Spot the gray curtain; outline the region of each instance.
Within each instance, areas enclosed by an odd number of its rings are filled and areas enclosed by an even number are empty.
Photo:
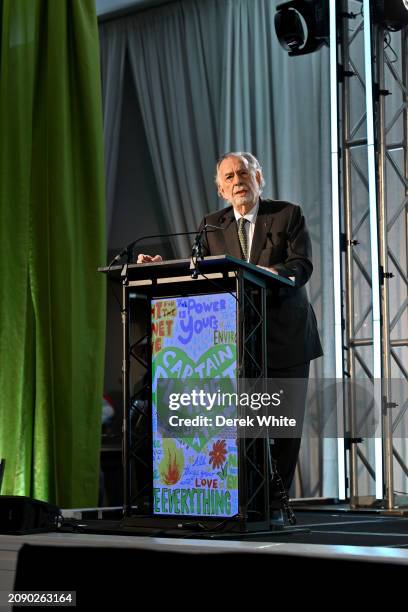
[[[217,66],[217,55],[222,56],[222,36],[223,2],[194,2],[179,3],[127,20],[128,45],[130,60],[146,129],[146,133],[164,211],[170,232],[190,231],[195,229],[204,213],[217,206],[217,197],[213,183],[214,163],[220,150],[219,137],[220,89],[221,66]],[[179,238],[175,240],[175,247],[180,256],[187,256],[190,251],[191,238]]]
[[[107,29],[125,38],[168,232],[194,230],[205,213],[224,204],[218,200],[213,178],[216,159],[227,150],[251,150],[263,164],[266,183],[263,195],[298,202],[303,206],[313,239],[315,270],[309,286],[309,293],[317,315],[326,356],[314,363],[312,375],[334,376],[332,331],[333,327],[330,160],[329,103],[329,61],[328,48],[300,58],[290,58],[279,45],[274,30],[274,17],[277,0],[192,0],[178,2],[104,25],[102,62],[106,64],[113,53],[107,35]],[[335,446],[326,444],[324,461],[318,461],[305,440],[300,478],[304,494],[322,494],[322,473],[326,472],[325,494],[335,495]],[[179,239],[175,244],[177,256],[188,256],[191,240]],[[119,86],[116,75],[113,83],[105,83],[104,92]],[[110,59],[119,64],[121,55],[116,49],[116,59]]]
[[[126,36],[123,22],[118,21],[113,28],[110,24],[99,26],[102,91],[103,110],[106,188],[106,224],[107,238],[109,235],[115,201],[115,193],[119,148],[120,127],[121,123],[123,83],[126,46]]]

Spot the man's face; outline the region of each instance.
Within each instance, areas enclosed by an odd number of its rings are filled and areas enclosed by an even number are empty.
[[[226,200],[231,203],[240,214],[244,214],[250,210],[256,203],[259,197],[260,191],[261,176],[259,171],[254,172],[250,167],[248,161],[242,157],[232,156],[223,160],[218,169],[218,178],[219,194]]]

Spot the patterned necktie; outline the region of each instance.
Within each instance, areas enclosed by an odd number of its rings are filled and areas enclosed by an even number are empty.
[[[245,227],[245,225],[247,221],[244,217],[240,217],[238,221],[238,235],[240,243],[242,255],[243,259],[246,260],[248,259],[248,248],[247,235]]]

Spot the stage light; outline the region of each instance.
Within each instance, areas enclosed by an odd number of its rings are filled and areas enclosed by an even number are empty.
[[[394,31],[400,30],[408,24],[408,0],[374,0],[373,7],[373,18],[375,22],[383,25],[388,29]]]
[[[276,34],[282,47],[288,51],[290,56],[302,55],[314,52],[325,44],[329,45],[329,3],[325,0],[293,0],[280,4],[276,8],[277,12],[274,17]]]

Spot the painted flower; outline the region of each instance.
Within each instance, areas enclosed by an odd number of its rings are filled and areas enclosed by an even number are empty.
[[[210,458],[209,463],[212,464],[213,469],[216,469],[222,466],[226,458],[227,452],[226,444],[225,440],[218,440],[213,444],[212,451],[209,452]]]

